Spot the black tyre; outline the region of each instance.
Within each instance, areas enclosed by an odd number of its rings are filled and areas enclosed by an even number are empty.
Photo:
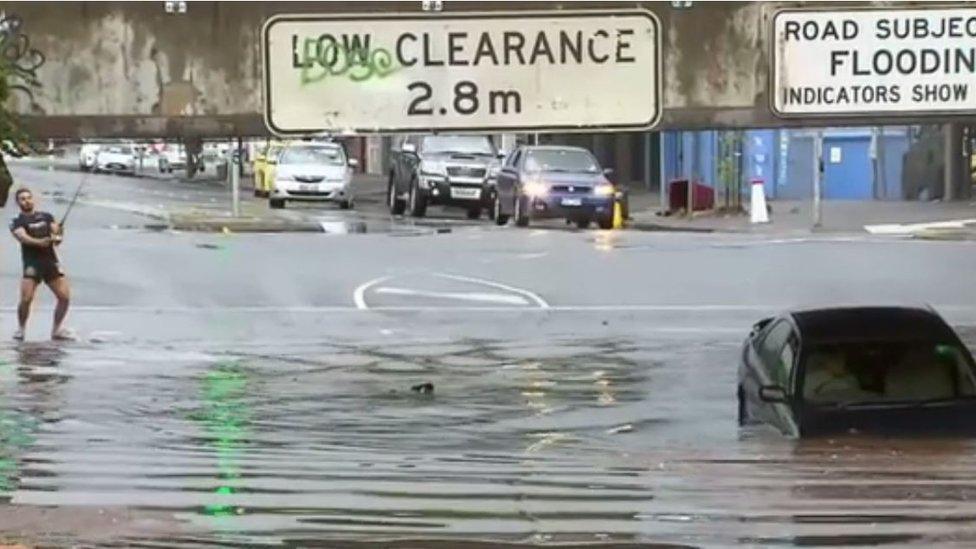
[[[482,211],[480,207],[475,208],[468,209],[466,214],[468,219],[472,220],[476,220],[481,217]]]
[[[285,200],[281,199],[275,199],[273,198],[269,200],[269,204],[270,208],[275,209],[284,209],[286,204]]]
[[[340,209],[347,210],[352,209],[354,206],[352,201],[348,200],[344,200],[339,203],[339,205]]]
[[[500,197],[496,194],[494,198],[493,211],[493,215],[495,223],[499,226],[503,226],[507,224],[509,220],[509,215],[501,213],[501,202]]]
[[[597,219],[597,223],[600,229],[604,230],[608,230],[613,229],[613,216],[604,216]]]
[[[516,197],[515,204],[515,225],[521,227],[527,227],[530,221],[527,201],[524,197]]]
[[[391,177],[388,187],[388,199],[387,201],[390,213],[393,215],[402,215],[406,208],[406,203],[397,197],[396,188]]]
[[[427,202],[427,197],[419,187],[416,180],[411,182],[409,198],[409,208],[411,217],[420,218],[426,216]]]
[[[582,218],[575,221],[577,228],[582,229],[587,229],[592,221],[588,218]]]
[[[738,424],[741,426],[748,424],[749,422],[747,407],[745,400],[743,387],[740,384],[737,389],[738,411]]]

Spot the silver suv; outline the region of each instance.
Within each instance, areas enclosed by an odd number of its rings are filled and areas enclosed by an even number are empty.
[[[502,156],[489,137],[468,135],[418,135],[400,138],[394,145],[388,185],[388,203],[391,213],[399,215],[407,211],[414,217],[424,217],[429,205],[440,205],[466,209],[468,219],[478,219],[483,211],[491,205],[493,184],[499,170]]]

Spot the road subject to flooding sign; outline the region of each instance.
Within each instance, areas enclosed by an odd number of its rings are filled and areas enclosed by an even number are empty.
[[[908,114],[971,111],[976,107],[976,8],[894,9],[887,7],[883,9],[856,9],[823,11],[789,10],[778,12],[774,18],[773,110],[782,116],[893,113]]]
[[[620,11],[487,13],[444,16],[408,15],[275,16],[265,24],[263,35],[265,70],[265,119],[270,130],[279,134],[304,134],[324,131],[367,133],[442,130],[465,131],[512,130],[530,131],[644,129],[654,126],[660,114],[660,31],[656,16],[645,10]]]

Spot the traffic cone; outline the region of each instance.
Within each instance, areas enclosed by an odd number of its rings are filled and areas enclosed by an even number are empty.
[[[770,223],[764,191],[764,183],[762,179],[753,179],[751,187],[751,223]]]
[[[613,218],[612,225],[613,229],[621,229],[623,226],[623,222],[622,207],[619,201],[615,199],[613,206]]]

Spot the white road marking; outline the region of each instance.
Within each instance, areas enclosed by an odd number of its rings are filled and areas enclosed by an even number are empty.
[[[464,301],[471,301],[495,303],[504,303],[516,305],[529,305],[528,301],[522,297],[515,295],[510,295],[494,293],[489,293],[467,292],[462,293],[456,292],[442,292],[426,291],[392,287],[380,287],[373,291],[379,294],[424,297],[459,300]]]
[[[441,273],[434,273],[435,276],[468,283],[484,285],[490,287],[521,295],[536,303],[540,309],[549,309],[550,307],[546,301],[538,295],[530,291],[499,283],[471,277]]]
[[[919,223],[911,224],[890,224],[868,225],[864,226],[865,230],[872,234],[903,235],[909,235],[921,230],[930,229],[961,229],[968,225],[976,224],[976,219],[964,219],[960,220],[952,220],[936,222]]]
[[[384,277],[380,277],[369,281],[361,285],[354,290],[353,299],[357,309],[362,310],[367,310],[369,308],[365,301],[364,296],[365,292],[371,287],[375,285],[386,281],[390,279],[389,275]]]

